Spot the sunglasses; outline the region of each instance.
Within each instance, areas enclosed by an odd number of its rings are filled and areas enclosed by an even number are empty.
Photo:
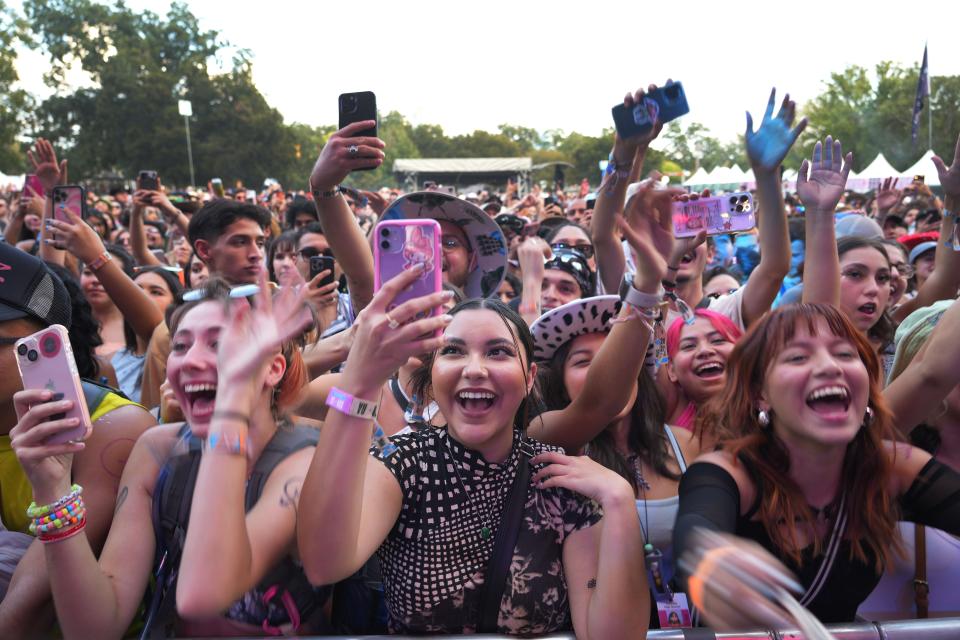
[[[575,250],[580,252],[584,257],[588,259],[594,256],[594,247],[589,244],[571,244],[564,242],[557,242],[550,245],[553,250]]]
[[[305,261],[318,256],[334,257],[332,251],[329,249],[322,251],[312,247],[306,247],[299,250],[298,253]]]
[[[260,290],[260,286],[253,284],[248,284],[232,288],[228,296],[232,299],[247,298],[256,295]],[[205,289],[200,288],[187,291],[182,294],[182,300],[185,302],[195,302],[205,299]]]

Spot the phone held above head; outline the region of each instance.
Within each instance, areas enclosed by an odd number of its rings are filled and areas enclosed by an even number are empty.
[[[375,93],[368,91],[362,92],[341,94],[338,99],[339,111],[339,130],[353,123],[367,121],[374,121],[377,123],[371,128],[365,129],[356,133],[354,137],[378,137],[379,120]],[[375,167],[366,167],[359,170],[371,170]],[[350,151],[355,154],[360,151]]]
[[[753,198],[749,192],[739,192],[718,196],[694,199],[684,202],[674,201],[672,217],[675,237],[691,237],[703,230],[712,235],[750,231],[756,227],[756,222]]]
[[[671,82],[645,95],[642,101],[629,108],[622,103],[613,106],[612,113],[617,133],[622,140],[645,134],[651,130],[657,121],[664,123],[669,122],[689,112],[689,108],[681,82]]]

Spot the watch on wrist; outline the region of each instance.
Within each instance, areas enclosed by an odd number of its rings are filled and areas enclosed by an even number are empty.
[[[631,275],[627,274],[622,281],[619,290],[619,298],[626,304],[638,309],[650,309],[660,304],[663,300],[663,288],[654,294],[639,291],[633,284]]]

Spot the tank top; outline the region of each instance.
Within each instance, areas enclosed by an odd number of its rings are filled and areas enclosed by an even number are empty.
[[[636,499],[636,506],[639,518],[648,538],[645,542],[653,544],[663,555],[664,578],[668,581],[673,580],[674,568],[672,549],[672,538],[674,526],[679,507],[679,495],[668,498],[652,500]],[[678,441],[668,425],[663,425],[682,475],[686,470],[687,466]]]

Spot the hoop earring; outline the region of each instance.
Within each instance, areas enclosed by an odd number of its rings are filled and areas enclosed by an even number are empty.
[[[765,429],[769,427],[770,423],[770,419],[769,414],[766,410],[758,410],[757,418],[761,428]]]
[[[867,406],[866,409],[863,422],[861,427],[866,427],[870,426],[873,422],[875,415],[873,409],[869,406]]]

